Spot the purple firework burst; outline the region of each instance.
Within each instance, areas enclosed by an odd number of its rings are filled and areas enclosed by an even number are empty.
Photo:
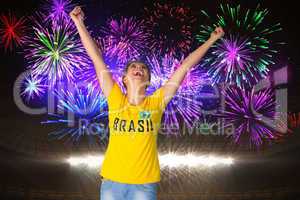
[[[258,92],[243,90],[239,88],[228,88],[224,93],[225,97],[225,101],[226,107],[224,112],[223,110],[221,116],[225,118],[227,125],[233,125],[235,128],[233,135],[234,142],[239,143],[242,137],[244,136],[249,139],[251,144],[258,146],[262,144],[264,140],[271,140],[279,138],[279,134],[276,130],[276,128],[267,122],[271,120],[276,120],[278,114],[276,111],[276,105],[274,92],[270,89],[262,90]]]
[[[190,8],[181,6],[174,6],[170,4],[164,3],[166,4],[154,3],[154,8],[145,8],[145,16],[147,20],[147,25],[151,28],[152,32],[152,43],[151,48],[154,53],[175,55],[179,53],[187,53],[190,49],[193,39],[192,34],[193,30],[193,26],[196,21],[196,17],[192,13]]]
[[[46,12],[48,13],[45,18],[46,21],[50,21],[54,26],[60,23],[61,20],[65,21],[66,20],[70,20],[69,12],[74,8],[75,4],[72,3],[72,0],[47,0],[43,7]]]
[[[203,84],[209,81],[206,74],[202,71],[196,66],[188,73],[186,77],[183,81],[176,94],[172,99],[168,105],[164,114],[164,126],[166,129],[167,133],[171,133],[180,128],[179,124],[181,119],[190,127],[192,127],[195,120],[197,120],[201,114],[201,103],[197,99],[197,93]],[[149,86],[149,91],[152,92],[157,89],[161,86],[165,84],[172,74],[180,65],[183,59],[183,55],[180,60],[172,56],[166,55],[161,59],[156,56],[148,57],[147,61],[151,67],[152,74],[151,77],[151,86]]]
[[[138,20],[134,17],[126,18],[122,16],[120,20],[112,19],[108,19],[106,26],[101,29],[102,34],[103,33],[104,48],[103,50],[104,56],[108,61],[116,60],[116,63],[120,64],[124,64],[131,60],[139,58],[145,51],[149,47],[150,39],[150,35],[147,29],[143,20]]]

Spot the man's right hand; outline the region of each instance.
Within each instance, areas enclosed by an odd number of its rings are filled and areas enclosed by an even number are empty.
[[[80,23],[84,21],[84,13],[81,8],[80,6],[76,6],[70,13],[71,14],[69,14],[71,18],[74,22],[74,23],[79,22],[80,22]]]

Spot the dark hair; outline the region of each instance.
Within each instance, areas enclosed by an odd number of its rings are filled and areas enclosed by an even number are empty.
[[[123,72],[123,78],[128,71],[130,65],[134,63],[140,63],[144,65],[147,69],[149,77],[149,81],[148,79],[149,83],[151,80],[151,70],[149,66],[144,62],[140,60],[135,60],[131,61],[127,63]],[[123,79],[122,77],[122,81],[125,88],[126,88],[126,86],[124,82],[123,83]]]

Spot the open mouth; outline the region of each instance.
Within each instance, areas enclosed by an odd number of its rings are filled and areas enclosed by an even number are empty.
[[[137,71],[133,73],[134,76],[139,77],[143,77],[143,73],[139,71]]]

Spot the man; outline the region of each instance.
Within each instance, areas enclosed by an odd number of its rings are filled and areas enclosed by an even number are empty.
[[[83,22],[84,14],[80,7],[76,6],[70,14],[70,15],[75,24],[80,36],[82,42],[95,67],[96,73],[102,90],[108,101],[109,113],[109,123],[110,133],[109,142],[104,161],[101,170],[102,179],[100,200],[155,200],[157,195],[157,186],[160,179],[160,172],[156,140],[161,118],[164,110],[166,106],[176,92],[188,71],[199,62],[206,52],[224,33],[221,27],[216,28],[208,40],[186,58],[185,58],[180,67],[176,70],[168,81],[151,95],[146,97],[146,88],[150,82],[150,77],[151,73],[149,67],[144,63],[140,61],[132,61],[126,66],[123,78],[123,83],[126,89],[126,94],[123,94],[119,86],[113,79],[104,61],[100,51],[87,30]]]

